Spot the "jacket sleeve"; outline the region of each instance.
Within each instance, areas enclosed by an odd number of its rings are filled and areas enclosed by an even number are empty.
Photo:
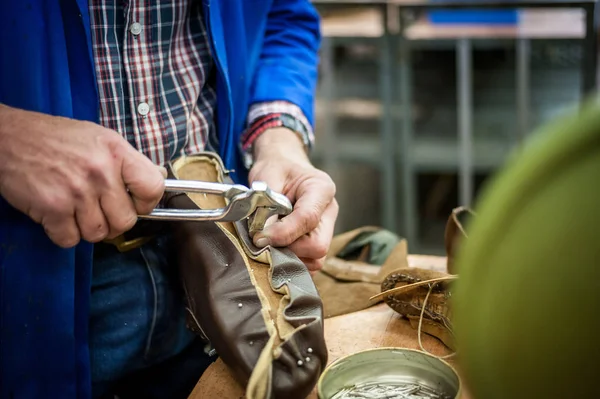
[[[262,49],[254,78],[250,104],[274,101],[286,101],[296,105],[301,109],[311,125],[314,125],[314,98],[317,81],[318,59],[318,53],[321,39],[319,14],[309,0],[273,0],[268,17]]]

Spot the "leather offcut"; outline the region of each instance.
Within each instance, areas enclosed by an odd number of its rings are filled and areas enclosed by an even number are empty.
[[[307,268],[291,251],[285,248],[256,248],[249,237],[247,220],[234,223],[218,222],[174,222],[172,227],[175,237],[178,264],[186,298],[189,328],[208,340],[242,386],[246,388],[247,399],[305,398],[316,384],[319,376],[327,361],[327,349],[325,344],[323,326],[323,305]],[[209,152],[181,158],[169,165],[170,178],[231,183],[219,157]],[[225,199],[217,196],[194,193],[168,193],[165,197],[165,207],[175,209],[213,209],[225,206]]]
[[[364,226],[335,236],[332,241],[323,268],[312,277],[323,301],[325,319],[362,310],[373,306],[378,302],[373,302],[368,299],[379,292],[382,281],[391,271],[399,268],[408,267],[407,254],[407,241],[384,229],[374,226]]]

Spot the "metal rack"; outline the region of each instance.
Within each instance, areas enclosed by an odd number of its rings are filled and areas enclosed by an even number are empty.
[[[352,23],[353,28],[350,32],[342,30],[342,23],[325,25],[322,58],[323,77],[321,82],[325,109],[320,112],[329,112],[335,96],[333,43],[354,42],[361,40],[377,44],[380,49],[379,67],[380,95],[382,106],[379,142],[368,146],[370,151],[357,151],[350,143],[339,144],[334,113],[328,118],[321,134],[322,145],[326,152],[320,154],[325,169],[335,177],[341,160],[354,157],[377,164],[382,175],[381,210],[381,225],[406,237],[412,248],[419,248],[416,202],[416,175],[419,170],[436,168],[436,163],[455,163],[459,177],[459,202],[463,205],[470,205],[473,198],[474,171],[482,164],[476,153],[473,140],[472,55],[473,44],[480,40],[514,40],[516,55],[516,102],[515,113],[518,123],[518,139],[523,137],[529,129],[530,79],[529,71],[530,41],[538,39],[566,39],[580,41],[583,45],[583,60],[581,68],[582,98],[596,91],[597,49],[597,24],[598,4],[595,0],[583,1],[513,1],[509,2],[464,0],[443,2],[435,2],[416,0],[386,0],[379,1],[357,0],[313,0],[320,9],[341,11],[348,8],[366,11],[361,17],[362,24]],[[426,156],[435,145],[426,139],[417,139],[413,133],[412,110],[411,48],[433,41],[442,41],[456,49],[458,137],[455,155],[442,157],[438,160]],[[477,8],[564,9],[583,9],[585,24],[568,24],[567,29],[540,29],[533,23],[528,30],[522,26],[492,30],[470,26],[459,28],[432,26],[410,20],[409,15],[415,11],[442,9]],[[400,119],[393,113],[397,106],[402,112],[400,131],[397,135],[394,122]],[[483,164],[500,164],[508,149],[495,160],[483,160]]]

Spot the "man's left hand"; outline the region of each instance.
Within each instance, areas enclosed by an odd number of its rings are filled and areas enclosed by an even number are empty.
[[[283,128],[275,128],[264,132],[256,141],[254,145],[255,162],[249,174],[250,182],[259,180],[267,183],[270,188],[287,196],[294,205],[293,213],[268,226],[254,237],[255,244],[260,247],[271,245],[276,247],[287,246],[304,262],[312,273],[321,269],[333,235],[335,222],[338,215],[338,205],[335,198],[336,188],[331,178],[324,172],[314,167],[307,156],[300,138],[293,131]]]

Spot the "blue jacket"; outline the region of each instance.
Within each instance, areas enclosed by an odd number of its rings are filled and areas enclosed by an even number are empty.
[[[47,239],[42,228],[12,208],[0,197],[0,398],[74,397],[85,398],[90,396],[89,365],[87,342],[88,309],[92,260],[92,245],[84,242],[72,249],[59,249]],[[219,152],[227,167],[235,170],[234,177],[238,182],[246,182],[246,172],[243,168],[237,146],[249,105],[255,101],[287,100],[298,105],[313,124],[313,102],[317,70],[317,53],[320,39],[318,14],[308,0],[203,0],[205,17],[218,67],[218,105],[217,122],[220,144]],[[91,47],[87,0],[0,0],[0,103],[19,108],[84,120],[97,121],[98,101]]]

